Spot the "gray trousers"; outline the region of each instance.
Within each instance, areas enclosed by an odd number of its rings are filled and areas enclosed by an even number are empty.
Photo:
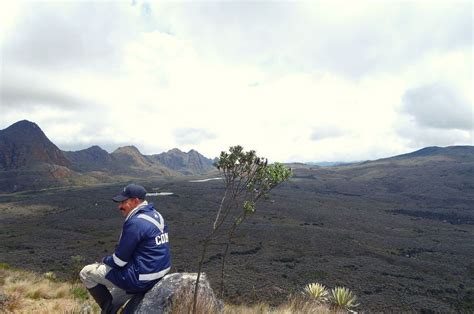
[[[106,286],[109,290],[113,298],[113,304],[123,304],[129,299],[134,296],[126,293],[126,291],[116,286],[111,282],[105,278],[106,275],[112,268],[106,264],[97,262],[93,264],[87,265],[80,271],[80,278],[88,290],[92,288],[99,284]]]

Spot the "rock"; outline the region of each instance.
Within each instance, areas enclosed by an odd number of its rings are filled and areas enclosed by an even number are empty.
[[[169,313],[173,312],[182,313],[192,311],[193,294],[197,273],[174,273],[167,275],[161,280],[149,291],[145,295],[142,300],[134,310],[133,313],[140,313],[144,314],[155,313]],[[198,313],[214,313],[223,311],[223,302],[216,297],[205,274],[201,274],[199,286]]]

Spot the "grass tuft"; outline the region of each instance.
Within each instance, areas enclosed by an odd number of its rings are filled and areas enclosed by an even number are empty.
[[[171,313],[191,313],[193,308],[194,291],[194,287],[188,287],[190,288],[185,288],[178,292],[175,297],[171,308]],[[196,313],[203,314],[212,313],[216,313],[221,312],[217,304],[215,304],[211,298],[206,298],[202,293],[198,293],[197,303],[196,308]]]
[[[305,286],[304,290],[305,294],[309,296],[310,298],[316,302],[320,303],[324,303],[328,301],[329,292],[325,286],[319,283],[311,283]]]
[[[75,286],[71,287],[71,293],[74,298],[83,301],[85,301],[89,299],[89,294],[87,290],[83,287],[78,285],[73,285]]]
[[[338,308],[339,309],[350,310],[360,305],[356,303],[357,299],[357,296],[351,291],[347,288],[343,287],[336,287],[330,292],[332,292],[331,301],[334,307]]]
[[[54,282],[58,281],[57,280],[57,277],[55,273],[50,271],[51,272],[47,272],[43,274],[43,277],[48,280]]]
[[[334,313],[334,311],[331,311],[327,306],[317,303],[310,299],[300,294],[295,296],[290,296],[287,301],[287,302],[277,307],[272,307],[265,303],[258,303],[254,305],[250,306],[246,305],[232,305],[226,304],[224,308],[224,314],[291,314],[295,313],[304,314],[325,314]]]

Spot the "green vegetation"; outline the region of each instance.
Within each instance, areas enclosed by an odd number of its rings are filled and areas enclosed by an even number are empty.
[[[339,310],[350,311],[360,305],[356,303],[358,297],[350,290],[344,287],[336,287],[331,290],[331,296],[329,293],[328,289],[323,285],[319,283],[310,283],[305,286],[304,290],[304,294],[311,300],[317,304],[330,304],[335,310]]]
[[[331,301],[336,308],[347,310],[350,310],[360,305],[356,303],[357,299],[356,295],[352,294],[354,293],[348,289],[344,287],[335,287],[335,288],[331,290]]]
[[[82,286],[76,285],[71,288],[71,293],[75,299],[78,299],[82,301],[85,301],[89,299],[89,294],[86,288],[85,288]]]
[[[208,246],[215,240],[225,241],[224,250],[222,254],[221,273],[221,285],[220,290],[222,296],[224,291],[224,275],[226,258],[229,252],[229,248],[235,235],[235,232],[239,225],[256,211],[256,204],[261,198],[268,199],[270,191],[283,182],[289,179],[292,173],[290,169],[278,163],[272,164],[268,164],[268,160],[257,156],[253,150],[247,152],[240,146],[234,146],[229,148],[229,152],[222,152],[218,160],[215,164],[216,168],[222,173],[225,184],[225,190],[213,224],[211,232],[207,235],[203,241],[203,246],[198,268],[198,274],[195,287],[193,306],[193,313],[196,313],[196,307],[200,276],[204,260],[206,256]]]
[[[329,292],[325,286],[319,283],[310,283],[305,287],[304,291],[309,297],[315,301],[320,303],[324,303],[328,301]]]

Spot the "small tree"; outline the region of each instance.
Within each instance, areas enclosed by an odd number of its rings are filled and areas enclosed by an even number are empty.
[[[200,277],[204,260],[206,256],[207,249],[213,240],[225,238],[224,251],[222,255],[221,274],[221,294],[223,293],[224,287],[224,273],[226,257],[238,226],[256,211],[256,203],[263,198],[268,198],[269,192],[279,184],[289,179],[292,170],[278,163],[268,164],[268,160],[257,156],[254,150],[245,152],[241,146],[234,146],[229,148],[229,152],[221,152],[220,158],[215,164],[218,170],[222,172],[225,186],[225,190],[213,223],[212,229],[202,242],[203,246],[199,262],[197,279],[194,292],[193,309],[193,313],[195,313]]]

